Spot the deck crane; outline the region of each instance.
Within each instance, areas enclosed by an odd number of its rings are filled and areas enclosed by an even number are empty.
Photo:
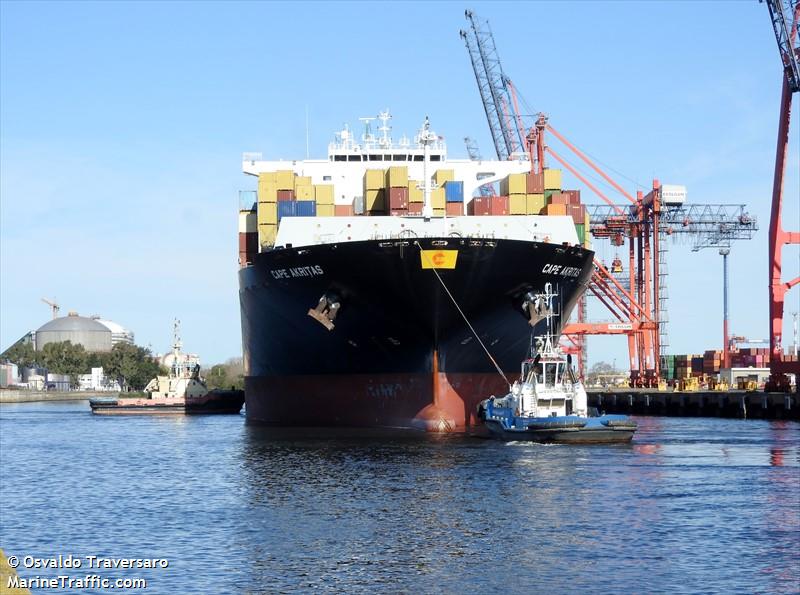
[[[800,232],[788,232],[783,229],[781,219],[783,184],[788,149],[792,96],[800,90],[800,50],[797,30],[800,23],[800,2],[796,0],[765,0],[770,16],[783,69],[783,77],[773,187],[769,233],[769,306],[770,328],[770,377],[765,386],[766,390],[789,390],[789,381],[786,374],[793,373],[800,379],[800,362],[791,362],[783,357],[782,332],[785,294],[794,286],[800,283],[800,276],[785,283],[781,278],[782,249],[784,244],[800,244]]]
[[[56,300],[50,300],[46,298],[41,298],[41,301],[50,306],[52,311],[52,318],[57,319],[60,308],[59,304],[54,301]]]

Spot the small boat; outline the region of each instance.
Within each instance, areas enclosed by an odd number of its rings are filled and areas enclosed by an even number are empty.
[[[553,292],[551,284],[546,283],[544,293],[535,294],[537,311],[546,322],[546,334],[532,340],[530,356],[522,362],[520,380],[514,382],[504,397],[492,396],[478,404],[478,415],[493,437],[509,440],[523,440],[552,443],[609,443],[630,442],[637,428],[636,422],[624,415],[600,415],[595,408],[589,408],[586,391],[574,372],[571,355],[561,353],[553,334],[553,298],[558,295]]]
[[[181,352],[181,343],[178,330],[178,321],[175,321],[173,352],[166,357],[170,364],[168,375],[154,377],[144,389],[144,395],[130,398],[120,397],[114,399],[102,398],[89,400],[92,413],[102,415],[193,414],[237,414],[241,411],[244,401],[244,390],[209,390],[206,384],[199,374],[200,370],[199,363]]]

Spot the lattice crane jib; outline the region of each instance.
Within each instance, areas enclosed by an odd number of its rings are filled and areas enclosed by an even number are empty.
[[[472,11],[467,10],[464,15],[470,24],[468,29],[459,32],[468,50],[498,159],[507,160],[514,154],[524,150],[524,142],[515,124],[518,118],[514,108],[507,84],[508,80],[503,71],[493,35],[488,21],[479,19]]]
[[[800,17],[800,2],[796,0],[764,0],[768,8],[780,56],[784,68],[784,72],[791,94],[800,91],[800,39],[797,35],[796,31]]]

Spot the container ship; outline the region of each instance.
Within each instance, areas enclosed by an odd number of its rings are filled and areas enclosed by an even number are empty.
[[[327,160],[269,161],[254,153],[243,154],[243,172],[258,179],[257,191],[242,192],[239,217],[239,278],[247,418],[275,426],[391,428],[414,428],[435,432],[463,431],[478,424],[476,405],[490,394],[505,394],[531,347],[531,338],[541,321],[534,298],[548,281],[559,291],[557,330],[566,321],[591,277],[593,257],[588,238],[588,219],[578,191],[562,190],[560,169],[544,169],[533,174],[527,154],[507,161],[448,160],[445,140],[433,132],[427,119],[413,139],[391,140],[388,112],[381,112],[379,134],[372,134],[369,119],[359,141],[346,126],[329,146]]]

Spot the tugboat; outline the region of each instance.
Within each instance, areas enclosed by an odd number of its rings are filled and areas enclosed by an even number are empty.
[[[200,368],[199,363],[181,352],[182,343],[179,334],[179,321],[175,320],[173,350],[165,359],[170,363],[169,376],[155,376],[144,388],[145,396],[130,398],[104,399],[90,399],[90,406],[93,413],[103,415],[140,414],[203,414],[218,413],[237,414],[241,411],[244,401],[244,390],[210,390],[199,374]]]
[[[537,311],[546,321],[546,333],[531,342],[530,357],[522,362],[520,380],[513,383],[508,394],[502,397],[492,396],[478,404],[478,414],[493,437],[508,440],[522,440],[549,443],[619,443],[630,442],[637,428],[637,423],[624,415],[600,415],[595,408],[589,408],[586,391],[574,372],[571,355],[565,357],[558,347],[553,332],[553,298],[557,296],[550,283],[546,283],[543,293],[535,294]]]

